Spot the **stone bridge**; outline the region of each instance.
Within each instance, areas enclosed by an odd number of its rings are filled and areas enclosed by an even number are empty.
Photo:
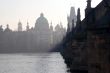
[[[62,49],[61,53],[64,58],[67,65],[72,73],[110,73],[110,41],[110,0],[104,0],[100,3],[94,8],[91,8],[91,0],[88,0],[87,3],[87,8],[85,10],[85,18],[78,24],[76,26],[71,32],[67,33],[67,35],[64,39],[62,44],[61,44],[60,48],[62,48]]]

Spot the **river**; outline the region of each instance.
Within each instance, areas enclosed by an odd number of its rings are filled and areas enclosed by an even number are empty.
[[[18,54],[0,54],[0,73],[67,73],[67,69],[66,64],[65,64],[63,59],[61,55],[59,54],[61,53],[33,53],[35,54],[29,53],[22,53]]]

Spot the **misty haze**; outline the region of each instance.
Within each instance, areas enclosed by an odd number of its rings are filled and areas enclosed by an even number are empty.
[[[35,23],[35,27],[29,27],[29,22],[27,22],[26,31],[23,31],[22,24],[22,23],[19,19],[18,26],[18,31],[12,31],[7,23],[6,29],[3,29],[1,24],[0,29],[0,33],[1,35],[0,42],[1,40],[0,45],[1,45],[0,48],[0,52],[3,53],[18,53],[31,52],[29,53],[35,52],[33,53],[38,52],[50,52],[55,50],[53,48],[61,42],[66,33],[66,29],[64,28],[63,27],[62,23],[56,25],[58,26],[54,27],[56,28],[54,29],[53,30],[52,21],[51,24],[49,24],[47,19],[45,18],[43,13],[41,13],[39,18],[37,19]]]
[[[0,0],[0,73],[110,73],[110,19],[110,0]]]

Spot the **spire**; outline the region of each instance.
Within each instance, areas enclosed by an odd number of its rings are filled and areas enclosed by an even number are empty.
[[[90,9],[91,7],[91,0],[87,0],[87,8]]]
[[[87,16],[91,9],[91,0],[87,0],[87,6],[85,10],[85,18]]]
[[[75,12],[75,8],[73,7],[72,6],[70,12],[70,16],[71,22],[73,20],[76,15]]]
[[[77,13],[77,21],[76,25],[79,24],[80,24],[81,20],[80,9],[81,8],[78,8]]]
[[[80,8],[78,8],[77,13],[77,20],[80,20],[81,17],[80,12]]]
[[[27,24],[26,28],[27,32],[29,29],[29,24],[27,20]]]
[[[18,31],[22,31],[22,24],[19,19],[18,26]]]
[[[73,28],[76,23],[77,19],[75,11],[75,8],[73,7],[71,7],[70,12],[70,16],[67,16],[68,22],[68,24],[67,27],[68,25],[67,32],[71,32]],[[73,22],[74,20],[74,24]]]
[[[74,23],[76,23],[76,17],[75,8],[73,7],[71,7],[70,14],[70,24],[74,18]]]
[[[52,20],[50,24],[51,24],[50,27],[50,28],[53,32]]]

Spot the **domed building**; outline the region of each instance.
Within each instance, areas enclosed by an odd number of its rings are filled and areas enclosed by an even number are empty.
[[[37,48],[43,51],[49,51],[47,50],[51,48],[50,47],[51,39],[50,41],[51,36],[51,32],[49,28],[49,24],[47,19],[45,18],[43,13],[41,13],[39,18],[36,20],[35,26],[34,30],[35,28],[35,32],[37,36]]]
[[[41,13],[40,16],[36,21],[35,26],[35,30],[36,30],[43,33],[43,32],[47,31],[49,31],[49,24],[47,19],[45,18],[43,13]],[[44,30],[45,30],[46,31],[44,31]]]

